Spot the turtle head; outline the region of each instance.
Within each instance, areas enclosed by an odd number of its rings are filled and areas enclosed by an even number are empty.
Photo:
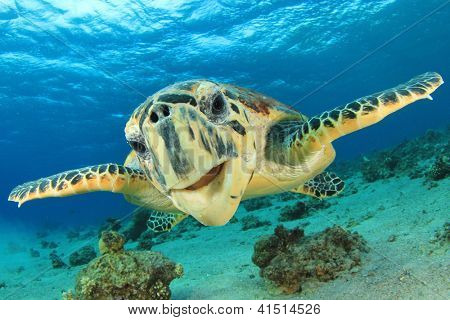
[[[152,96],[136,109],[126,126],[126,138],[136,153],[142,168],[155,187],[171,199],[174,205],[180,210],[191,215],[205,225],[223,225],[231,219],[239,204],[255,168],[256,157],[254,133],[249,128],[248,118],[243,107],[236,103],[224,87],[213,82],[200,80],[179,83],[163,89]]]

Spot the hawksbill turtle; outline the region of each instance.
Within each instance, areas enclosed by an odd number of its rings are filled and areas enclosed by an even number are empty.
[[[344,189],[344,183],[336,174],[324,171],[336,157],[331,142],[343,136],[378,122],[388,115],[417,100],[427,98],[444,82],[438,73],[429,72],[416,77],[405,83],[390,89],[364,97],[309,118],[277,100],[251,90],[232,85],[205,80],[195,80],[176,83],[157,92],[136,108],[126,124],[125,137],[132,149],[124,164],[104,164],[68,171],[17,186],[9,195],[9,200],[18,202],[19,206],[29,200],[51,197],[61,197],[97,191],[106,191],[123,194],[128,201],[142,208],[153,209],[148,224],[154,231],[167,231],[190,214],[204,225],[213,226],[224,225],[233,217],[241,200],[289,191],[323,198],[337,195]]]

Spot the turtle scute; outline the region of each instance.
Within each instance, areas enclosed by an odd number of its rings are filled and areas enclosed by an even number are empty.
[[[274,235],[263,236],[255,243],[252,260],[260,269],[260,275],[264,278],[269,280],[285,293],[292,293],[301,291],[302,284],[309,280],[316,279],[320,281],[328,281],[334,279],[342,272],[360,265],[363,253],[368,250],[365,242],[358,233],[350,233],[338,226],[330,227],[319,233],[305,237],[304,230],[297,228],[290,230],[281,225],[275,229]]]
[[[125,242],[124,237],[115,231],[104,231],[99,242],[100,252],[103,254],[89,263],[78,275],[76,281],[75,292],[66,294],[65,297],[71,299],[134,299],[138,300],[145,299],[159,300],[164,299],[168,299],[172,296],[169,286],[172,280],[183,276],[183,269],[181,265],[173,262],[158,252],[124,250],[123,246]]]

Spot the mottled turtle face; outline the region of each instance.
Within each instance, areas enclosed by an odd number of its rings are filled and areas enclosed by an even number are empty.
[[[192,215],[201,222],[207,225],[223,225],[232,217],[238,206],[254,170],[256,161],[255,140],[252,130],[248,130],[249,126],[246,110],[233,99],[232,93],[220,85],[209,81],[190,81],[175,84],[156,93],[135,110],[126,127],[126,138],[136,153],[143,169],[156,188],[172,199],[175,206],[182,211]]]

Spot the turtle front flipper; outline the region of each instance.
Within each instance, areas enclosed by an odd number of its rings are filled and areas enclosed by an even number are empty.
[[[438,74],[433,72],[429,72],[416,77],[405,83],[393,88],[368,96],[359,99],[345,105],[323,113],[308,120],[297,133],[297,140],[302,146],[314,149],[314,146],[320,147],[340,137],[376,123],[388,115],[418,100],[427,98],[431,99],[430,94],[434,92],[443,82],[442,77]]]
[[[184,213],[167,213],[163,212],[153,211],[150,215],[147,224],[148,228],[154,232],[160,232],[169,231],[176,225],[187,217],[189,216]]]
[[[335,174],[330,172],[324,172],[320,174],[309,180],[304,184],[290,191],[292,192],[299,193],[315,197],[321,199],[338,195],[344,189],[345,185],[344,181]]]
[[[7,200],[17,202],[19,207],[25,202],[31,200],[52,197],[62,197],[98,191],[107,191],[116,193],[131,194],[141,188],[145,188],[149,183],[144,173],[140,170],[116,164],[104,164],[68,171],[37,180],[25,183],[14,188],[11,192]]]

